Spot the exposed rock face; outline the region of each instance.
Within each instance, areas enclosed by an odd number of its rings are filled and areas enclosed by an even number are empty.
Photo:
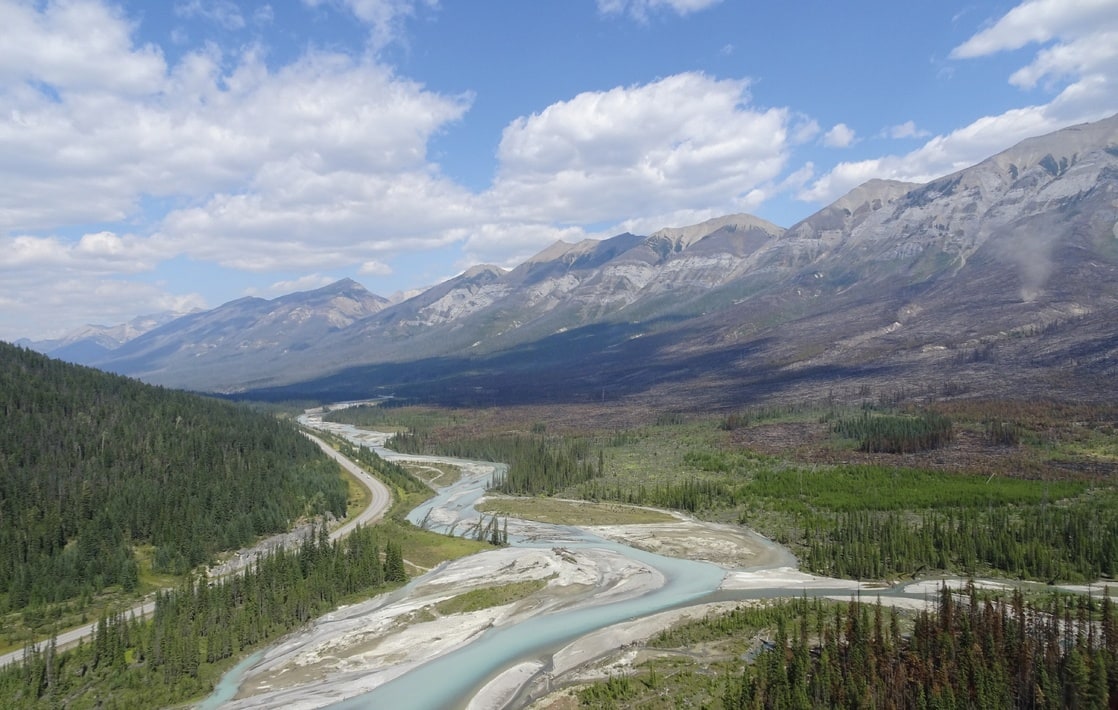
[[[182,317],[115,350],[105,365],[161,383],[207,389],[247,389],[329,377],[330,387],[364,388],[376,384],[454,382],[441,387],[488,391],[521,376],[521,390],[547,390],[551,398],[581,388],[590,393],[685,390],[688,398],[744,397],[749,392],[825,377],[971,377],[981,380],[983,363],[1013,365],[1004,386],[1019,378],[1042,382],[1114,371],[1118,356],[1118,116],[1027,141],[967,169],[921,185],[873,179],[787,230],[748,215],[730,215],[696,225],[572,244],[559,242],[510,271],[482,265],[402,302],[390,304],[350,282],[270,301],[242,299],[205,313]],[[379,366],[375,372],[345,369],[357,365]]]

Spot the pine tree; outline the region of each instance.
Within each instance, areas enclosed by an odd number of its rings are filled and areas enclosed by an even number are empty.
[[[405,568],[401,549],[398,542],[390,541],[386,544],[384,574],[385,582],[407,582],[407,576]]]

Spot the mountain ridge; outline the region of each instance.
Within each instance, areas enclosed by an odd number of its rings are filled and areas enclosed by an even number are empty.
[[[1003,334],[1089,322],[1115,310],[1115,288],[1085,289],[1083,283],[1117,284],[1118,120],[1117,116],[1027,140],[975,165],[920,185],[871,179],[786,230],[748,214],[727,215],[693,225],[576,243],[556,242],[511,270],[481,265],[399,303],[389,303],[350,280],[268,301],[239,301],[188,317],[146,333],[111,353],[99,365],[164,384],[228,392],[294,386],[301,381],[323,381],[362,368],[390,370],[406,363],[428,363],[437,369],[455,361],[463,372],[498,367],[532,371],[532,359],[568,374],[568,381],[600,379],[594,369],[622,372],[632,395],[649,388],[673,389],[669,377],[641,378],[650,357],[663,361],[729,362],[739,384],[754,381],[741,374],[741,363],[794,380],[814,368],[891,367],[883,357],[927,371],[944,366],[937,356],[1004,342]],[[568,361],[540,357],[542,346],[563,353],[579,333],[582,349]],[[1105,327],[1096,324],[1083,338],[1094,338],[1096,353],[1107,353]],[[680,377],[723,378],[683,364]],[[745,342],[750,357],[732,355]]]

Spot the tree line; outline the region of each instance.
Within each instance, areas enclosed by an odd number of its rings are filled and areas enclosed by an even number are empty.
[[[953,425],[950,418],[933,411],[925,411],[915,416],[874,414],[864,411],[859,417],[839,417],[832,425],[832,430],[845,438],[858,440],[860,451],[876,453],[910,453],[943,447],[953,440]]]
[[[983,595],[970,585],[960,592],[943,587],[927,608],[914,614],[857,599],[844,603],[803,597],[762,605],[748,605],[669,628],[648,641],[649,648],[686,653],[696,647],[726,650],[726,661],[692,666],[675,661],[668,665],[649,662],[636,675],[611,677],[577,692],[582,705],[599,708],[692,706],[726,710],[760,710],[789,708],[912,709],[955,708],[1075,708],[1102,710],[1118,704],[1118,619],[1107,591],[1100,599],[1084,595],[1056,594],[1027,600],[1019,590],[1008,596]]]
[[[1118,502],[1113,495],[1100,495],[1064,505],[1035,506],[1017,509],[1002,507],[925,511],[916,516],[899,512],[848,511],[835,516],[813,516],[802,523],[805,566],[815,572],[842,577],[878,579],[918,573],[925,570],[956,570],[968,575],[994,570],[1012,577],[1053,581],[1091,581],[1101,577],[1112,578],[1118,570]]]
[[[1045,602],[1026,602],[1019,591],[1009,601],[978,598],[972,586],[961,599],[945,587],[940,593],[936,610],[919,612],[910,634],[901,634],[896,611],[891,609],[887,623],[881,606],[854,602],[827,615],[819,603],[800,603],[800,612],[790,625],[780,622],[770,646],[726,684],[722,699],[725,710],[800,707],[866,708],[1076,708],[1105,710],[1118,700],[1118,622],[1109,595],[1100,602],[1082,596],[1058,595]]]
[[[386,443],[386,447],[403,453],[434,454],[488,461],[497,461],[507,464],[507,470],[495,476],[491,488],[510,495],[550,495],[601,476],[604,466],[604,454],[600,448],[594,453],[590,440],[553,437],[541,434],[492,435],[436,442],[430,435],[420,430],[411,429],[407,432],[397,434]]]

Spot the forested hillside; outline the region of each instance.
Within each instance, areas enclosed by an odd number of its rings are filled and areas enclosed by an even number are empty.
[[[258,535],[281,531],[303,515],[324,513],[345,514],[347,489],[335,466],[289,424],[224,402],[146,385],[129,379],[56,361],[0,342],[0,580],[1,608],[12,610],[97,592],[114,585],[133,590],[139,582],[134,545],[152,545],[154,569],[179,574],[210,558],[215,552],[248,544]]]

